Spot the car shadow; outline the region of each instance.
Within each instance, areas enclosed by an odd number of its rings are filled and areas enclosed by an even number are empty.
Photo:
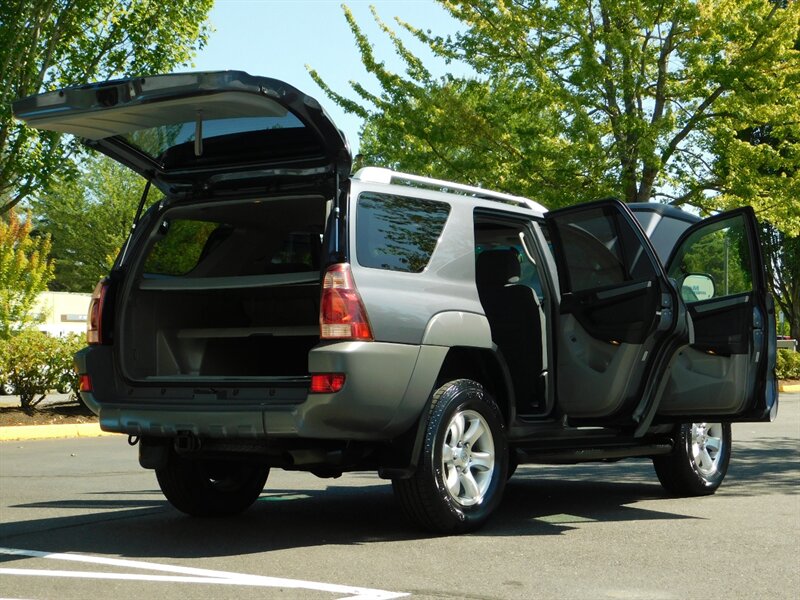
[[[239,555],[324,545],[351,545],[424,539],[432,536],[411,527],[404,519],[392,493],[391,485],[366,474],[351,474],[359,485],[333,483],[325,489],[273,489],[268,486],[254,507],[237,517],[213,519],[190,519],[170,507],[156,489],[89,493],[86,497],[21,505],[17,507],[88,511],[82,514],[0,523],[0,542],[3,546],[41,549],[50,552],[75,552],[109,554],[138,558],[157,557],[189,558]],[[674,512],[675,502],[670,502],[656,479],[649,461],[632,460],[619,463],[561,466],[521,466],[507,486],[503,502],[488,525],[472,536],[524,536],[559,535],[590,522],[624,522],[697,518]],[[750,496],[768,493],[798,493],[796,484],[800,471],[796,439],[771,439],[762,443],[750,443],[747,448],[736,449],[727,480],[719,492],[725,495]],[[11,556],[0,556],[0,561],[16,559]],[[8,508],[5,517],[6,522],[14,507]]]
[[[751,496],[780,493],[789,494],[800,494],[800,441],[800,437],[770,437],[762,440],[749,440],[746,447],[738,447],[734,439],[733,451],[728,473],[721,489],[726,495]]]

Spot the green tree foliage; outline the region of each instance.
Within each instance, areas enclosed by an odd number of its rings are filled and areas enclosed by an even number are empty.
[[[800,340],[800,235],[790,236],[777,229],[769,223],[764,223],[762,237],[762,247],[764,251],[768,278],[772,285],[774,297],[779,308],[787,318],[789,325],[789,334],[795,339]]]
[[[782,217],[800,212],[796,195],[789,206],[752,199],[768,195],[774,182],[733,177],[737,165],[747,162],[750,148],[733,144],[731,136],[749,124],[782,127],[797,120],[797,80],[800,75],[800,56],[795,48],[800,3],[776,4],[768,0],[591,0],[576,3],[570,0],[439,0],[443,7],[464,25],[463,33],[444,37],[400,21],[400,27],[445,60],[465,63],[475,75],[435,77],[396,32],[375,16],[406,66],[403,75],[390,71],[374,54],[371,44],[346,7],[345,12],[366,69],[377,78],[381,91],[372,94],[362,82],[352,82],[357,101],[327,88],[317,72],[311,73],[334,101],[365,119],[361,148],[365,161],[501,189],[533,197],[552,207],[612,194],[629,201],[663,200],[700,205],[707,211],[718,207],[708,197],[719,197],[719,206],[752,201],[761,214],[783,227]],[[726,158],[732,166],[726,172],[715,162],[725,143],[730,150]],[[781,151],[788,161],[797,159],[797,146],[789,142]],[[746,184],[752,187],[746,195],[740,189]]]
[[[168,2],[153,0],[4,0],[0,5],[0,212],[4,212],[35,191],[45,189],[53,176],[73,166],[68,158],[76,149],[74,143],[52,132],[38,132],[14,122],[11,113],[11,101],[40,92],[128,74],[146,75],[168,71],[176,66],[188,64],[194,52],[205,44],[209,31],[205,21],[214,0],[172,0]]]
[[[52,240],[51,256],[55,261],[55,276],[49,287],[55,291],[90,292],[101,278],[107,275],[129,232],[145,183],[138,174],[108,158],[90,154],[82,164],[80,173],[73,179],[56,178],[48,192],[31,201],[36,230],[49,234]]]
[[[0,339],[6,339],[14,332],[23,328],[35,320],[32,310],[38,294],[47,289],[47,285],[53,275],[53,261],[48,257],[52,245],[48,236],[31,237],[31,214],[21,220],[13,209],[0,217]]]

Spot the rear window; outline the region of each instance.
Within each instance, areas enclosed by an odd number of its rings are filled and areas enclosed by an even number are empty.
[[[282,129],[302,129],[304,126],[300,119],[290,112],[277,116],[255,116],[231,118],[210,119],[202,122],[202,137],[204,144],[213,139],[245,133],[268,133]],[[134,131],[121,136],[127,142],[152,157],[160,157],[170,148],[196,142],[197,125],[195,121],[180,123],[174,123]]]
[[[151,242],[143,262],[143,272],[148,275],[197,278],[286,274],[288,273],[319,272],[325,211],[324,199],[320,197],[286,198],[266,201],[235,202],[174,208],[166,213],[151,236]]]
[[[359,196],[356,214],[357,261],[362,266],[381,269],[419,273],[425,269],[436,246],[450,212],[450,206],[446,203],[394,195],[366,192]]]

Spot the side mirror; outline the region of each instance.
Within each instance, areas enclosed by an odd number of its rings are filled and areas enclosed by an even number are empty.
[[[715,293],[715,287],[713,278],[709,275],[705,274],[690,274],[683,278],[681,285],[681,296],[685,302],[696,302],[713,298]]]

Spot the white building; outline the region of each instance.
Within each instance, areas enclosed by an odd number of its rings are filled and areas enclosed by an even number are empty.
[[[38,329],[54,336],[59,336],[71,333],[85,333],[88,309],[92,294],[86,293],[58,292],[47,291],[40,294],[37,299],[33,312],[39,315],[42,320],[37,325]]]

